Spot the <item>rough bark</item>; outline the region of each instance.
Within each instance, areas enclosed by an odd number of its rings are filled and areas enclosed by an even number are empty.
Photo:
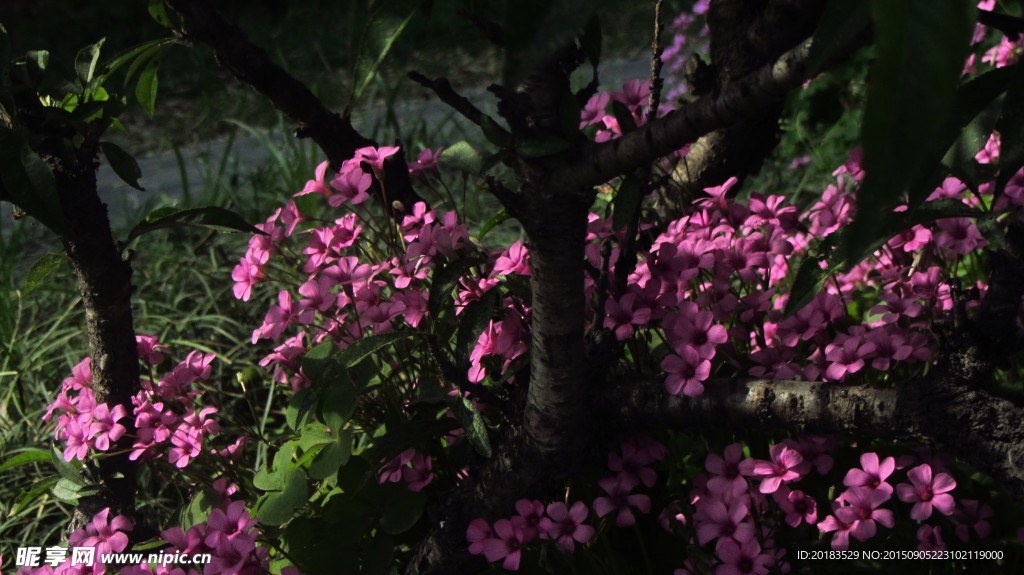
[[[791,433],[813,432],[931,444],[990,474],[1018,497],[1024,497],[1024,408],[978,387],[978,382],[966,380],[956,374],[951,358],[929,374],[900,384],[892,389],[821,382],[754,380],[744,381],[717,381],[706,386],[704,395],[695,398],[668,395],[660,378],[624,382],[595,399],[596,417],[630,431],[738,429],[784,430]]]
[[[709,79],[710,87],[716,92],[775,60],[811,34],[826,3],[818,0],[727,0],[710,3],[706,20],[711,33]],[[674,174],[675,188],[667,197],[677,209],[704,188],[720,184],[732,176],[742,179],[758,170],[766,157],[774,150],[780,135],[779,122],[783,109],[781,98],[765,103],[760,111],[728,126],[705,134],[696,140]]]
[[[243,31],[225,19],[205,0],[165,0],[165,4],[180,16],[186,39],[209,46],[214,51],[217,61],[237,78],[268,98],[275,106],[297,124],[295,136],[312,138],[326,155],[331,165],[336,167],[353,156],[356,149],[379,145],[354,129],[349,118],[330,111],[306,86],[272,61],[266,51],[249,40]],[[387,197],[376,181],[371,192],[384,203],[384,210],[395,215],[403,210],[393,210],[393,202],[400,202],[402,207],[409,208],[422,199],[413,189],[404,157],[386,160],[384,177],[387,187]]]
[[[139,390],[139,365],[131,307],[132,271],[130,263],[122,258],[112,235],[106,208],[97,194],[96,171],[96,148],[87,144],[77,151],[77,162],[70,164],[53,156],[47,158],[54,171],[64,224],[63,245],[77,277],[85,313],[93,382],[93,393],[98,404],[123,405],[131,413],[131,399]],[[81,499],[69,529],[79,528],[105,507],[111,507],[114,514],[134,515],[136,464],[128,459],[135,428],[131,416],[119,421],[128,431],[111,449],[112,454],[98,459],[100,494]]]

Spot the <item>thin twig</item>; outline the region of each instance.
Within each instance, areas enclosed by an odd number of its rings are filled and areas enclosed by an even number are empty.
[[[448,80],[443,77],[432,80],[417,71],[410,71],[407,76],[415,82],[431,90],[446,104],[478,126],[482,124],[484,114],[466,98],[455,91]]]
[[[647,116],[648,120],[656,118],[660,102],[663,85],[663,79],[661,76],[663,47],[660,39],[663,31],[662,10],[663,0],[658,0],[655,9],[655,22],[654,37],[652,43],[651,72],[651,84],[649,96],[649,108]]]

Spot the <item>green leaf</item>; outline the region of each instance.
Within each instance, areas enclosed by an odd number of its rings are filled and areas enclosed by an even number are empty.
[[[92,80],[95,74],[100,55],[101,49],[105,39],[102,39],[96,43],[82,48],[78,53],[75,59],[75,67],[78,77],[84,85],[88,85]]]
[[[333,433],[332,442],[326,445],[316,456],[313,462],[308,468],[310,478],[316,480],[324,479],[338,472],[339,468],[347,463],[351,457],[353,436],[350,430],[342,430]]]
[[[186,507],[181,510],[180,522],[182,529],[187,530],[195,525],[203,523],[207,520],[212,509],[219,505],[221,498],[219,494],[211,487],[207,487],[197,492]]]
[[[19,466],[37,462],[50,461],[52,456],[48,450],[40,449],[34,449],[30,448],[21,451],[4,462],[0,466],[0,472]]]
[[[135,158],[130,154],[118,146],[110,142],[100,142],[101,148],[111,167],[121,180],[137,190],[144,191],[144,188],[137,182],[142,174],[141,170]]]
[[[353,515],[349,522],[334,524],[321,517],[297,517],[284,529],[283,540],[287,546],[288,557],[294,560],[303,571],[312,575],[355,575],[359,570],[358,552],[355,545],[370,528],[362,517]]]
[[[148,7],[148,11],[152,18],[162,27],[166,29],[171,29],[172,25],[168,16],[166,10],[163,0],[150,0]]]
[[[350,381],[346,378],[332,383],[320,391],[320,400],[318,406],[318,413],[321,420],[332,432],[342,430],[355,411],[357,404],[358,396]]]
[[[632,113],[625,104],[616,100],[612,102],[612,108],[613,114],[619,125],[621,132],[625,134],[635,131],[637,127],[635,119]]]
[[[922,174],[931,174],[936,166],[928,165],[929,149],[939,136],[953,109],[957,85],[974,27],[974,6],[970,0],[951,0],[937,4],[931,0],[872,0],[871,4],[877,41],[877,59],[871,71],[871,79],[862,130],[865,178],[859,191],[857,216],[850,225],[852,237],[873,238],[877,232],[879,222],[877,216],[892,210],[912,182]],[[866,254],[860,242],[851,242],[843,256],[851,266]]]
[[[305,423],[316,404],[316,396],[315,391],[311,388],[307,387],[301,389],[290,397],[285,413],[287,425],[292,429],[296,430],[300,429]]]
[[[812,77],[820,71],[825,62],[843,48],[870,24],[869,2],[865,0],[831,0],[827,4],[813,36],[813,40],[808,60],[808,75]]]
[[[124,243],[126,246],[139,236],[156,230],[186,226],[192,226],[208,228],[223,231],[237,231],[267,235],[246,222],[241,216],[229,210],[219,207],[204,207],[181,210],[171,207],[164,207],[153,211],[140,222],[133,227]]]
[[[51,491],[54,497],[63,502],[73,505],[77,505],[79,497],[84,496],[95,489],[90,489],[81,484],[77,483],[66,478],[61,478],[53,487]]]
[[[838,266],[834,265],[824,268],[820,264],[826,260],[818,255],[807,255],[800,264],[784,312],[784,317],[788,317],[801,309],[815,298],[831,275],[835,272]]]
[[[397,39],[403,32],[423,3],[423,0],[390,0],[386,2],[376,2],[369,21],[362,36],[356,61],[353,89],[350,105],[355,105],[376,75],[378,69]]]
[[[281,525],[292,519],[296,509],[305,504],[308,499],[308,487],[305,475],[300,469],[290,468],[284,471],[283,487],[282,491],[272,491],[265,494],[258,500],[254,510],[254,515],[263,523],[267,525]]]
[[[602,32],[598,13],[594,12],[589,19],[584,29],[579,38],[579,43],[581,48],[595,70],[598,66],[600,61],[602,49]]]
[[[487,140],[496,146],[501,147],[505,147],[509,144],[511,136],[509,132],[503,127],[495,122],[490,116],[483,115],[481,122],[481,129]]]
[[[500,211],[486,221],[481,227],[476,236],[476,240],[482,240],[493,228],[511,218],[505,209],[501,209]]]
[[[403,485],[388,484],[381,486],[383,507],[383,515],[380,521],[380,527],[385,533],[396,535],[409,530],[421,517],[426,504],[426,495],[421,492],[411,492]]]
[[[338,353],[337,360],[348,369],[354,366],[374,353],[398,341],[416,336],[416,333],[411,331],[398,331],[368,336],[363,337],[357,340]]]
[[[431,281],[428,303],[428,309],[431,317],[438,318],[443,310],[446,309],[454,291],[457,287],[460,279],[464,276],[474,267],[483,263],[481,259],[473,257],[464,257],[435,269]]]
[[[139,76],[135,91],[136,97],[139,102],[146,111],[150,118],[154,117],[155,110],[155,106],[158,90],[158,74],[159,60],[153,60],[146,65]]]
[[[81,474],[82,462],[77,459],[73,459],[69,462],[64,460],[63,453],[53,446],[51,453],[51,461],[63,478],[79,485],[85,485],[85,479]]]
[[[476,451],[483,457],[488,458],[492,455],[492,450],[486,425],[480,413],[472,403],[470,399],[463,396],[460,401],[456,405],[456,414],[459,420],[462,424],[468,439]]]
[[[62,253],[50,253],[42,256],[35,262],[29,270],[23,283],[20,290],[21,297],[24,297],[35,289],[56,269],[66,260],[66,255]]]
[[[13,203],[60,236],[63,230],[63,219],[56,191],[55,179],[48,165],[30,149],[25,141],[11,130],[0,127],[0,179],[10,196]]]
[[[465,172],[472,174],[477,174],[481,171],[482,165],[482,159],[475,149],[467,141],[460,141],[444,150],[439,157],[438,162],[442,168],[452,169]]]
[[[638,213],[642,198],[642,188],[643,184],[635,174],[629,174],[621,182],[613,200],[613,226],[616,231],[624,228],[638,217]]]

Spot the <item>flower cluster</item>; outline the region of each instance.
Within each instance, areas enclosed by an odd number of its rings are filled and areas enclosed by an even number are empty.
[[[571,506],[564,502],[556,502],[545,505],[542,501],[522,499],[515,503],[516,516],[499,520],[492,525],[482,518],[473,519],[466,531],[470,554],[483,555],[491,562],[502,560],[502,567],[507,570],[518,570],[524,547],[535,540],[550,540],[556,543],[563,552],[572,553],[577,543],[587,543],[596,533],[595,528],[585,523],[591,509],[582,501],[576,501]],[[657,474],[649,465],[663,459],[668,452],[664,446],[646,437],[641,436],[623,442],[619,449],[609,453],[608,468],[616,473],[597,482],[605,494],[594,498],[591,507],[599,519],[614,513],[617,527],[630,527],[636,523],[634,509],[646,514],[652,509],[649,495],[631,492],[641,484],[650,488],[657,480]]]
[[[195,387],[196,383],[210,378],[215,354],[193,351],[178,365],[157,380],[153,369],[163,362],[168,349],[151,336],[139,335],[137,339],[137,350],[146,374],[140,380],[141,391],[133,397],[134,433],[130,459],[148,461],[163,457],[181,469],[202,453],[204,442],[210,436],[219,433],[220,425],[211,417],[218,409],[209,406],[201,407],[196,403],[203,391]],[[86,459],[91,450],[106,451],[127,432],[122,420],[128,416],[125,406],[120,405],[110,408],[105,404],[96,405],[92,390],[91,360],[86,358],[72,369],[72,377],[65,379],[61,391],[44,416],[47,421],[58,412],[55,438],[66,441],[64,460]],[[218,453],[231,458],[245,442],[244,438]]]
[[[410,448],[390,460],[385,461],[379,472],[379,483],[395,482],[404,481],[409,491],[418,492],[432,482],[434,478],[432,470],[432,461],[430,457],[417,452],[414,448]]]

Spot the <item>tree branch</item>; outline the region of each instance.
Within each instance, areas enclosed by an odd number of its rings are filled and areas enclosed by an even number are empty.
[[[790,90],[801,84],[805,80],[811,43],[808,39],[772,63],[745,77],[730,84],[716,94],[690,104],[615,140],[587,146],[582,153],[580,159],[558,169],[552,176],[552,188],[576,189],[598,185],[622,174],[627,173],[674,151],[703,135],[755,114],[765,106],[778,101]]]
[[[633,430],[687,429],[691,430],[743,428],[844,434],[852,436],[885,438],[889,440],[934,443],[951,454],[990,474],[1018,497],[1024,497],[1024,409],[1012,402],[982,390],[940,367],[927,376],[919,377],[889,389],[821,382],[755,380],[745,381],[719,381],[710,383],[701,397],[671,396],[664,389],[663,379],[647,379],[621,383],[596,398],[597,418]]]
[[[378,145],[354,129],[349,119],[332,112],[303,84],[273,62],[264,50],[250,41],[243,31],[226,20],[205,0],[165,0],[165,4],[180,16],[186,38],[207,45],[214,51],[217,61],[237,78],[265,96],[281,111],[298,124],[294,133],[299,138],[312,138],[326,155],[331,165],[336,167],[353,156],[356,149]],[[385,178],[388,188],[388,202],[398,201],[405,207],[410,207],[422,199],[412,188],[406,164],[390,160],[385,162]],[[379,185],[375,183],[373,190],[379,201],[384,199]],[[385,211],[391,210],[391,205],[385,205]]]
[[[446,104],[461,114],[479,127],[483,120],[484,114],[466,98],[455,91],[448,80],[444,77],[432,80],[418,72],[412,71],[407,74],[410,79],[424,87],[431,90]]]

